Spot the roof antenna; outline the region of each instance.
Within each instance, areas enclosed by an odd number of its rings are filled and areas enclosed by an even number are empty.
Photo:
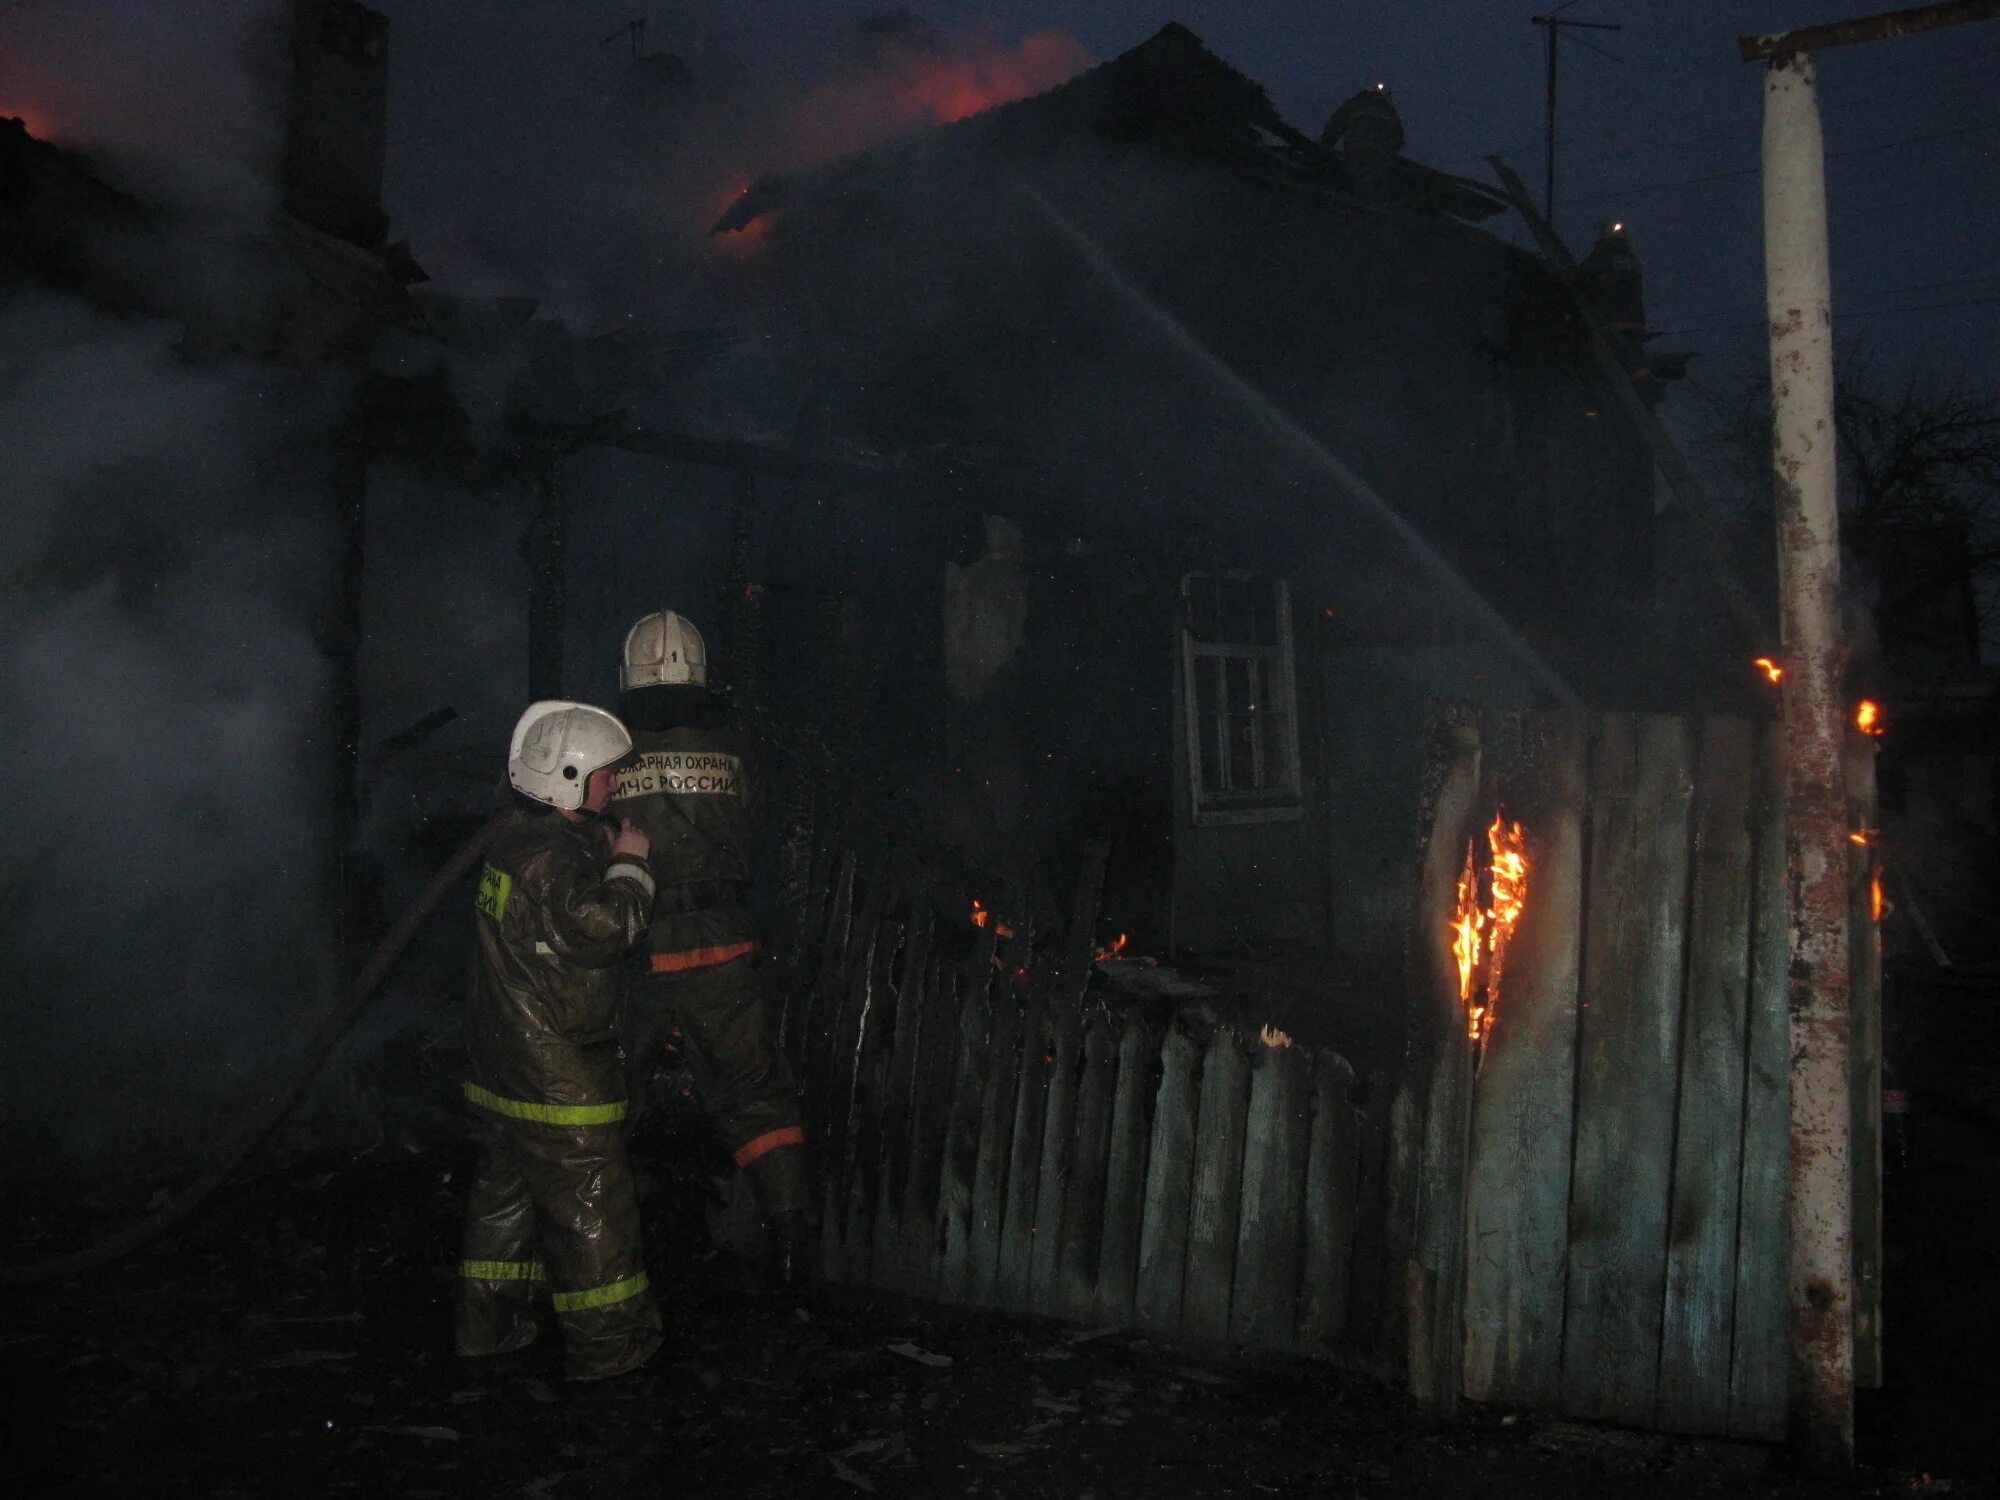
[[[1553,210],[1556,154],[1556,92],[1558,45],[1563,29],[1616,32],[1623,29],[1619,24],[1562,19],[1562,13],[1573,7],[1580,0],[1566,0],[1548,14],[1532,16],[1532,23],[1547,28],[1548,37],[1547,56],[1546,151],[1544,219],[1554,224]],[[1580,36],[1573,39],[1620,62],[1624,61]]]
[[[629,37],[631,60],[636,62],[642,54],[644,33],[647,23],[646,18],[638,18],[629,21],[612,33],[601,40],[600,47],[608,47],[622,37]]]

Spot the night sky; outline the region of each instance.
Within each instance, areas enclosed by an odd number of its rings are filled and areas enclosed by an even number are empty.
[[[1855,1],[1754,5],[1687,0],[1641,5],[1582,0],[1566,17],[1623,24],[1621,33],[1566,33],[1561,64],[1556,218],[1579,255],[1603,217],[1625,217],[1647,270],[1653,324],[1703,352],[1690,396],[1730,392],[1763,356],[1759,156],[1762,68],[1737,61],[1738,34],[1815,24],[1867,11]],[[2000,226],[2000,24],[1989,23],[1822,54],[1821,73],[1829,165],[1836,314],[1842,340],[1872,345],[1878,365],[1991,385],[2000,373],[2000,269],[1991,250]],[[1499,153],[1541,194],[1546,33],[1529,22],[1535,8],[1478,3],[1344,4],[1312,0],[1103,0],[1086,6],[1041,0],[936,1],[916,8],[954,41],[984,32],[1003,40],[1060,28],[1100,60],[1133,46],[1173,19],[1188,25],[1220,56],[1262,84],[1287,120],[1315,135],[1337,102],[1373,79],[1391,83],[1417,160],[1491,180],[1482,157]],[[543,0],[497,0],[476,10],[426,0],[395,0],[392,208],[407,231],[441,255],[453,231],[495,209],[531,215],[538,169],[519,176],[494,171],[489,142],[515,139],[547,166],[564,111],[615,77],[620,52],[597,41],[644,7],[627,1],[555,6]],[[647,45],[685,51],[699,75],[739,69],[763,85],[816,70],[868,6],[747,0],[693,27],[667,6],[651,11]]]
[[[702,308],[672,294],[715,209],[748,179],[923,124],[892,111],[829,125],[828,108],[855,115],[854,36],[880,4],[766,0],[707,6],[537,0],[377,0],[393,16],[389,211],[441,288],[473,294],[526,293],[585,330],[634,312],[655,322],[702,322]],[[1568,33],[1562,60],[1557,222],[1579,255],[1601,218],[1624,217],[1647,271],[1653,325],[1701,352],[1691,386],[1667,411],[1687,428],[1761,362],[1760,68],[1736,60],[1737,34],[1827,22],[1867,10],[1855,0],[1758,4],[1579,0],[1567,17],[1622,24],[1621,33]],[[2000,24],[1986,23],[1822,54],[1821,71],[1830,172],[1836,317],[1844,345],[1868,347],[1884,381],[1914,372],[1991,388],[2000,376],[2000,272],[1991,249],[2000,226]],[[1315,136],[1333,106],[1369,81],[1394,88],[1415,159],[1486,178],[1485,153],[1501,154],[1541,193],[1546,33],[1529,22],[1535,7],[1457,0],[1409,4],[1274,0],[931,0],[915,7],[955,56],[1007,58],[1040,33],[1044,59],[1106,60],[1177,19],[1265,88],[1285,118]],[[26,109],[68,140],[99,146],[141,191],[167,178],[201,196],[240,194],[276,140],[272,88],[245,65],[244,27],[273,8],[256,0],[161,6],[139,0],[13,1],[0,16],[0,109]],[[647,46],[686,56],[702,96],[678,137],[634,141],[609,118],[626,48],[600,42],[634,15],[648,16]]]

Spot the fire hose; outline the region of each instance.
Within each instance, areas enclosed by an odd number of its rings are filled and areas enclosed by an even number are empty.
[[[442,865],[360,968],[340,1004],[321,1026],[295,1068],[203,1175],[144,1219],[89,1246],[67,1254],[17,1266],[0,1267],[0,1284],[25,1284],[59,1280],[99,1268],[146,1245],[189,1216],[232,1177],[270,1137],[318,1075],[335,1046],[348,1033],[433,910],[480,859],[507,815],[493,816]]]

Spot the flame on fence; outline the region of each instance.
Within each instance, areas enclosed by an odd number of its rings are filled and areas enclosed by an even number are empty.
[[[985,929],[990,925],[997,936],[1003,938],[1011,938],[1014,934],[1011,928],[994,917],[993,913],[976,898],[972,898],[971,905],[970,920],[975,927]]]
[[[1259,1040],[1264,1047],[1275,1049],[1288,1048],[1293,1045],[1293,1039],[1289,1034],[1266,1022],[1260,1029]]]
[[[1121,955],[1129,940],[1129,935],[1121,932],[1109,945],[1097,949],[1093,956],[1092,962],[1099,962],[1115,958]]]
[[[1882,869],[1878,863],[1870,872],[1869,901],[1871,920],[1878,923],[1882,920],[1887,908]]]
[[[1760,657],[1755,659],[1753,664],[1761,671],[1768,681],[1774,684],[1779,683],[1784,675],[1784,669],[1772,659],[1768,657]]]
[[[1457,881],[1455,907],[1451,924],[1453,953],[1458,968],[1460,999],[1466,1010],[1468,1038],[1482,1044],[1491,1031],[1500,995],[1507,948],[1525,910],[1528,884],[1528,863],[1524,826],[1518,821],[1509,822],[1497,808],[1495,819],[1486,831],[1487,856],[1485,898],[1482,903],[1477,839],[1469,840],[1464,866]]]
[[[1854,717],[1855,728],[1861,732],[1872,735],[1880,735],[1883,731],[1882,714],[1879,704],[1872,700],[1864,699],[1857,704]]]

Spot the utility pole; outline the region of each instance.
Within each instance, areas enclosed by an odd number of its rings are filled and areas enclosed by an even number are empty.
[[[1545,194],[1543,217],[1553,225],[1554,219],[1553,200],[1555,169],[1558,50],[1560,34],[1563,29],[1610,31],[1622,31],[1622,25],[1561,19],[1562,14],[1579,0],[1570,0],[1551,13],[1531,17],[1533,24],[1547,28],[1547,69]]]
[[[1796,1456],[1811,1469],[1847,1467],[1853,1459],[1854,1306],[1850,983],[1846,880],[1848,834],[1841,759],[1845,731],[1841,655],[1833,356],[1823,146],[1816,92],[1815,52],[1825,47],[1880,39],[2000,15],[2000,0],[1958,0],[1779,35],[1739,38],[1742,59],[1766,63],[1763,175],[1780,613],[1785,671],[1780,683],[1789,906],[1789,1023],[1790,1423]]]

